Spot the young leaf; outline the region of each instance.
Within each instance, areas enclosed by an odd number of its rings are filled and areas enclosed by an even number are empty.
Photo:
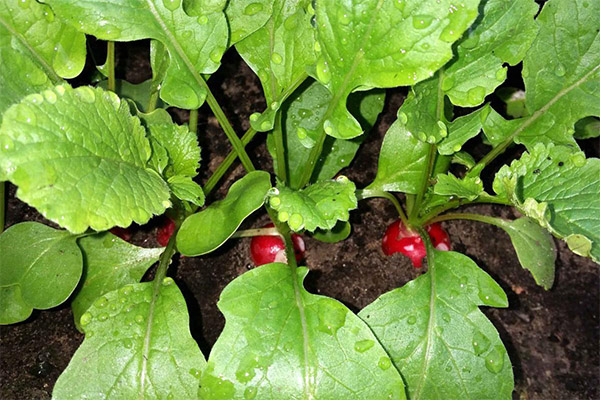
[[[332,229],[328,230],[317,229],[313,234],[312,237],[320,241],[327,243],[336,243],[344,240],[350,235],[351,231],[351,224],[346,221],[339,221]]]
[[[357,208],[356,188],[354,183],[344,176],[340,176],[335,180],[320,181],[305,188],[296,191],[285,186],[278,186],[277,192],[272,194],[269,200],[270,206],[277,211],[277,218],[282,222],[287,222],[292,231],[299,231],[305,229],[312,232],[318,228],[326,230],[331,229],[336,225],[337,221],[349,221],[349,211]]]
[[[267,21],[271,18],[275,1],[270,0],[228,0],[225,10],[230,29],[230,45],[233,45],[242,40],[264,26]]]
[[[203,210],[188,217],[183,223],[177,235],[177,247],[181,254],[188,256],[195,256],[209,253],[223,244],[227,239],[233,235],[245,218],[262,206],[268,191],[271,187],[270,176],[266,171],[252,171],[232,185],[225,199],[213,203]]]
[[[600,136],[600,120],[596,117],[586,117],[579,121],[575,125],[575,131],[574,135],[576,139],[585,139],[596,138]]]
[[[223,12],[216,12],[198,17],[193,17],[186,14],[181,5],[181,0],[125,0],[121,1],[103,0],[84,2],[73,0],[47,0],[57,14],[81,31],[105,40],[128,41],[151,38],[162,42],[168,51],[170,59],[160,94],[161,98],[168,104],[185,109],[196,109],[204,102],[206,92],[201,74],[210,74],[218,68],[221,57],[227,46],[228,33],[227,23]]]
[[[56,84],[62,81],[61,78],[73,78],[79,75],[84,66],[86,54],[85,35],[65,24],[58,18],[54,14],[50,7],[33,0],[0,0],[0,48],[11,47],[29,58],[48,76],[52,83]],[[35,74],[28,78],[34,86],[39,76]],[[7,65],[3,63],[3,68]]]
[[[283,120],[283,134],[286,151],[288,186],[296,189],[301,183],[303,173],[317,138],[313,136],[323,121],[323,117],[331,100],[331,95],[327,89],[316,81],[302,87],[282,106]],[[351,140],[336,139],[330,136],[325,140],[321,157],[317,162],[311,182],[333,178],[340,170],[350,164],[364,139],[365,135]],[[383,91],[374,90],[373,91],[353,93],[349,96],[348,103],[349,108],[355,117],[359,119],[364,130],[369,132],[383,108],[385,95]],[[277,169],[278,161],[272,132],[267,138],[268,150],[273,158],[275,171]]]
[[[60,231],[35,222],[25,222],[9,227],[0,237],[0,324],[9,324],[19,322],[28,318],[33,309],[46,309],[54,307],[64,302],[71,294],[79,282],[82,272],[82,255],[76,243],[76,237],[64,231]]]
[[[507,68],[502,64],[515,65],[521,61],[535,38],[538,31],[534,18],[540,7],[532,0],[524,0],[509,2],[502,0],[488,0],[483,2],[483,11],[481,20],[476,23],[474,29],[469,30],[459,43],[456,58],[445,70],[442,87],[445,92],[449,97],[453,104],[465,107],[472,107],[480,105],[489,94],[506,79]]]
[[[149,102],[153,85],[153,80],[149,79],[138,84],[133,84],[121,79],[115,79],[115,92],[122,98],[126,98],[132,100],[140,111],[146,112]],[[107,90],[108,88],[108,80],[104,80],[99,82],[97,86]],[[156,106],[159,108],[165,105],[159,99]]]
[[[579,254],[590,257],[596,261],[600,261],[600,160],[596,158],[586,159],[582,152],[574,152],[568,147],[538,144],[532,151],[523,155],[520,159],[500,169],[494,180],[493,187],[495,192],[506,197],[526,215],[536,220],[560,238],[565,238],[568,244],[577,244],[577,248],[571,248]],[[580,246],[582,237],[589,242],[588,250],[582,252]],[[580,235],[572,238],[568,240],[572,235]]]
[[[53,86],[48,77],[31,59],[15,50],[8,48],[0,48],[0,64],[2,67],[0,70],[0,123],[2,120],[2,114],[13,104],[19,101],[24,97],[30,94],[40,92]]]
[[[531,272],[537,284],[543,287],[547,290],[551,288],[554,282],[555,274],[556,249],[551,235],[538,224],[529,218],[525,217],[512,221],[504,221],[497,225],[506,231],[510,237],[520,262],[523,267]]]
[[[508,303],[505,294],[497,284],[469,258],[459,253],[434,251],[434,257],[428,261],[430,265],[429,271],[403,287],[384,294],[360,312],[359,316],[369,325],[403,376],[411,400],[432,399],[469,399],[476,400],[485,399],[510,400],[513,387],[513,373],[508,355],[495,328],[477,306],[507,307]]]
[[[283,102],[306,76],[306,69],[315,62],[314,30],[310,23],[311,15],[305,11],[304,6],[307,0],[274,0],[272,15],[265,25],[236,45],[237,50],[247,63],[257,74],[260,78],[269,108],[260,116],[256,114],[252,115],[250,121],[255,130],[266,131],[272,129],[276,114]],[[262,3],[253,3],[251,7],[258,6]]]
[[[447,129],[448,133],[446,137],[442,139],[438,146],[438,152],[443,155],[451,155],[460,151],[463,145],[470,139],[478,135],[482,128],[485,121],[490,113],[491,109],[490,105],[485,105],[485,106],[465,116],[459,117],[447,125]]]
[[[402,378],[393,367],[389,358],[366,325],[342,304],[333,299],[311,294],[304,289],[303,280],[308,272],[307,268],[291,269],[288,265],[276,263],[266,265],[247,272],[228,285],[222,293],[218,305],[226,320],[225,328],[212,350],[207,367],[201,378],[200,397],[205,400],[244,399],[276,400],[283,399],[342,399],[363,400],[406,399]]]
[[[99,231],[108,229],[116,225],[126,227],[133,221],[142,224],[148,221],[153,214],[160,214],[170,205],[168,187],[158,174],[147,167],[150,151],[150,146],[139,120],[130,114],[128,105],[120,100],[115,94],[98,88],[82,87],[74,89],[68,86],[58,86],[41,94],[29,95],[18,104],[14,105],[5,113],[0,131],[0,139],[4,145],[0,154],[0,180],[9,180],[18,186],[17,196],[23,201],[36,208],[43,215],[74,233],[82,233],[89,227]]]
[[[374,190],[393,191],[416,194],[422,184],[423,176],[423,168],[426,168],[425,161],[430,144],[423,142],[415,137],[405,126],[406,118],[402,116],[402,107],[399,112],[400,117],[392,125],[386,133],[379,156],[379,160],[376,178],[366,189]],[[446,171],[449,165],[449,158],[445,156],[439,156],[435,164],[434,173],[442,173]]]
[[[75,323],[81,330],[80,318],[96,299],[100,298],[98,304],[105,302],[104,298],[100,296],[129,284],[138,283],[151,265],[156,262],[163,250],[162,248],[141,248],[128,243],[109,233],[104,233],[83,237],[78,243],[84,257],[84,273],[81,286],[72,303],[72,307]]]
[[[168,179],[168,184],[170,189],[174,196],[181,200],[186,201],[200,207],[204,205],[205,201],[205,195],[202,187],[195,182],[189,177],[177,175]]]
[[[438,195],[449,196],[455,196],[459,198],[465,198],[471,201],[474,200],[484,193],[482,180],[478,177],[467,177],[460,179],[450,173],[446,174],[441,174],[437,175],[437,182],[433,189],[434,193]]]
[[[317,37],[322,51],[316,66],[316,76],[333,94],[332,104],[328,109],[323,126],[327,134],[339,138],[351,138],[362,134],[360,126],[346,109],[346,100],[349,94],[359,88],[383,88],[414,84],[429,77],[452,57],[452,45],[476,18],[479,0],[470,0],[456,3],[449,0],[407,1],[349,1],[342,4],[332,0],[318,2],[316,10]]]
[[[191,335],[185,300],[171,278],[166,279],[157,285],[152,282],[129,285],[108,293],[91,307],[81,318],[86,337],[55,385],[52,398],[56,400],[101,398],[110,399],[197,399],[198,378],[206,363],[203,356]]]

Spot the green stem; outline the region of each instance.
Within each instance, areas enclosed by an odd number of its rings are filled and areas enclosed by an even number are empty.
[[[165,277],[172,258],[176,251],[175,245],[177,233],[179,229],[178,225],[176,229],[172,234],[166,247],[159,259],[159,263],[154,279],[154,296],[158,296],[158,289],[162,283]]]
[[[108,80],[108,90],[115,92],[116,87],[115,70],[115,42],[111,41],[107,41],[107,58]]]
[[[189,119],[189,128],[190,132],[195,133],[197,133],[198,117],[198,109],[192,109],[194,110],[190,110]]]
[[[205,184],[204,189],[205,195],[208,196],[212,191],[220,180],[231,166],[237,157],[237,153],[232,150],[221,163]],[[253,139],[257,132],[257,131],[251,128],[246,131],[241,140],[244,147]]]
[[[410,229],[411,227],[402,207],[397,198],[391,193],[385,191],[364,189],[362,190],[357,190],[356,194],[358,199],[361,200],[371,198],[383,198],[387,199],[392,202],[395,207],[402,222],[406,227]]]
[[[155,85],[153,84],[151,88],[151,90],[148,104],[147,111],[149,113],[155,110],[156,108],[159,97],[159,88],[158,90],[159,85]]]
[[[206,102],[207,102],[232,145],[239,158],[247,172],[250,172],[255,170],[254,166],[247,153],[242,142],[235,132],[229,121],[223,111],[210,89],[205,79],[202,76],[200,80],[207,92]]]
[[[429,221],[445,211],[465,205],[486,203],[506,205],[510,205],[510,203],[505,200],[496,196],[484,195],[480,195],[477,199],[471,201],[464,199],[458,199],[449,201],[443,205],[439,207],[434,209],[428,213],[424,216],[418,219],[419,225]]]
[[[471,213],[448,213],[431,219],[431,223],[444,221],[461,219],[462,220],[469,220],[481,222],[497,226],[502,228],[506,225],[506,221],[503,219],[494,217]]]
[[[423,227],[419,226],[416,229],[421,237],[425,245],[427,261],[428,268],[430,272],[431,276],[432,296],[432,301],[434,296],[435,290],[435,275],[434,248],[429,235]]]
[[[309,183],[315,168],[318,160],[322,152],[323,146],[326,139],[327,135],[322,126],[321,128],[320,135],[315,145],[312,149],[308,159],[299,185],[297,189],[301,189]]]
[[[240,230],[234,233],[230,238],[240,238],[260,236],[280,236],[278,229],[274,227],[268,228],[262,228],[254,229]]]
[[[285,150],[283,138],[282,125],[282,116],[281,112],[277,112],[273,133],[275,142],[276,153],[277,161],[277,169],[276,174],[280,181],[284,184],[287,182],[287,164],[285,154]]]
[[[0,182],[0,232],[1,234],[4,230],[5,222],[5,217],[6,197],[6,183],[4,182]]]

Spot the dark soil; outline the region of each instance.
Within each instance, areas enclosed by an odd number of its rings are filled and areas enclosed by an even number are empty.
[[[561,240],[556,241],[559,251],[556,282],[552,290],[546,291],[536,285],[529,273],[521,268],[507,235],[498,228],[470,221],[447,222],[454,249],[466,254],[498,281],[509,295],[509,309],[484,309],[486,314],[498,329],[513,362],[516,384],[515,399],[546,400],[599,399],[600,354],[599,315],[600,276],[598,266],[589,260],[572,254]],[[408,259],[400,255],[385,257],[380,249],[380,239],[387,225],[395,219],[395,211],[388,202],[374,199],[362,202],[351,218],[353,232],[349,239],[337,244],[325,244],[307,238],[306,264],[312,268],[306,283],[310,291],[336,298],[356,312],[387,291],[403,285],[423,272],[411,267]],[[74,327],[69,307],[65,305],[53,310],[37,312],[26,322],[0,328],[0,399],[49,399],[54,383],[83,339]],[[216,252],[204,257],[181,259],[170,272],[186,296],[191,315],[191,330],[206,356],[223,328],[224,320],[216,306],[220,293],[229,282],[251,268],[248,239],[229,242]],[[247,119],[252,112],[263,110],[264,105],[259,82],[237,56],[230,52],[226,56],[220,71],[211,78],[210,84],[238,133],[248,128]],[[384,113],[361,149],[357,158],[345,174],[362,188],[375,177],[378,153],[384,133],[395,119],[396,111],[405,97],[402,89],[389,92]],[[204,160],[199,179],[204,182],[231,148],[207,106],[200,110],[199,133]],[[121,75],[134,83],[150,77],[146,43],[120,46]],[[46,222],[37,212],[14,198],[14,187],[9,186],[8,225],[31,220]],[[259,134],[248,148],[258,167],[270,169],[271,163],[262,138]],[[135,230],[134,243],[146,246],[155,246],[155,223]],[[507,207],[481,205],[468,208],[483,214],[514,218],[517,212]],[[221,198],[231,183],[244,174],[239,165],[229,175],[213,198]],[[258,226],[267,220],[266,215],[257,212],[245,225]],[[186,112],[173,111],[176,121],[187,121]]]

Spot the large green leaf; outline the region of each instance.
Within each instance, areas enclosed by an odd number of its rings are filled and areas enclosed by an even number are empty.
[[[506,197],[526,215],[535,219],[557,236],[566,239],[572,250],[581,255],[591,257],[596,261],[600,261],[600,160],[596,158],[586,159],[582,152],[574,152],[568,147],[538,144],[531,152],[523,154],[522,158],[502,168],[495,177],[493,185],[495,192]]]
[[[318,139],[312,135],[323,122],[323,117],[331,100],[331,94],[326,88],[317,82],[313,82],[302,87],[298,94],[294,94],[282,108],[283,118],[283,134],[287,167],[287,185],[297,189],[301,183],[302,177],[313,147]],[[322,154],[316,165],[311,182],[333,178],[341,169],[349,165],[354,158],[359,147],[366,137],[366,135],[350,140],[346,140],[329,137],[324,142]],[[384,91],[375,90],[367,92],[358,92],[349,96],[349,108],[355,117],[359,119],[364,130],[369,132],[383,108],[384,98]],[[276,171],[278,162],[273,135],[271,132],[267,139],[268,150],[273,158]]]
[[[265,25],[265,24],[271,17],[274,5],[274,0],[228,0],[225,10],[230,30],[230,45],[235,44]]]
[[[22,321],[28,318],[33,309],[46,309],[57,306],[66,300],[77,286],[82,273],[82,255],[76,243],[76,237],[64,231],[60,231],[35,222],[24,222],[10,227],[0,237],[0,324],[8,324]]]
[[[195,256],[205,254],[214,250],[223,244],[227,239],[233,235],[245,218],[262,206],[268,191],[271,187],[270,176],[266,171],[253,171],[232,185],[225,199],[213,203],[203,210],[188,217],[183,223],[177,235],[177,248],[184,256]]]
[[[344,176],[340,176],[335,180],[320,181],[300,190],[294,190],[282,185],[278,186],[277,191],[273,192],[269,200],[270,206],[277,211],[277,218],[282,222],[287,222],[290,228],[295,231],[306,230],[313,232],[318,228],[325,230],[332,229],[338,221],[349,221],[349,211],[357,208],[356,188],[354,183]]]
[[[164,282],[156,284],[152,282],[129,285],[106,294],[102,300],[95,303],[80,319],[86,335],[85,339],[56,383],[53,392],[53,400],[72,399],[196,399],[200,374],[205,366],[205,360],[190,332],[186,303],[181,293],[171,278],[165,278]]]
[[[0,64],[2,67],[0,70],[0,123],[2,119],[2,115],[9,106],[19,101],[27,95],[39,92],[52,87],[50,80],[43,70],[38,67],[31,59],[15,50],[8,48],[0,48]]]
[[[55,84],[62,81],[61,77],[66,78],[75,78],[84,68],[86,54],[85,41],[85,35],[63,23],[60,18],[57,18],[49,7],[34,0],[0,0],[0,48],[11,47],[31,59],[49,78]],[[33,74],[30,79],[37,80]],[[3,70],[6,64],[2,63]]]
[[[130,41],[150,38],[162,42],[168,51],[170,60],[166,74],[160,93],[161,98],[167,103],[181,108],[190,109],[198,108],[204,101],[206,92],[201,74],[210,74],[218,68],[221,57],[226,48],[228,39],[228,28],[224,13],[220,11],[198,17],[193,17],[186,14],[181,6],[182,0],[99,0],[93,1],[61,0],[47,0],[57,14],[81,31],[105,40]]]
[[[72,309],[76,325],[80,328],[80,318],[96,299],[99,305],[106,300],[100,296],[129,284],[138,283],[151,265],[156,262],[163,250],[162,248],[143,248],[132,245],[109,233],[105,233],[84,237],[78,243],[83,255],[84,272],[81,286],[78,291],[72,303]]]
[[[311,294],[304,289],[303,280],[308,272],[307,268],[293,269],[284,264],[275,263],[262,266],[246,273],[229,284],[223,292],[218,305],[226,319],[225,328],[212,350],[207,367],[201,378],[200,398],[204,400],[252,399],[275,400],[285,399],[354,400],[405,399],[404,386],[401,377],[393,367],[389,358],[366,325],[342,304],[333,299]]]
[[[538,30],[534,17],[538,11],[539,7],[534,0],[507,1],[503,0],[484,0],[481,19],[475,23],[474,28],[469,30],[458,44],[456,59],[446,68],[442,84],[443,89],[454,104],[464,107],[473,107],[481,104],[484,100],[485,96],[489,94],[506,79],[507,67],[503,64],[515,65],[521,61],[535,38]]]
[[[42,215],[74,233],[82,233],[89,227],[100,232],[116,225],[126,227],[133,221],[142,224],[148,221],[153,214],[161,214],[170,204],[168,186],[155,171],[146,168],[151,150],[143,128],[138,119],[130,114],[128,105],[111,92],[85,87],[74,89],[68,86],[58,86],[41,94],[29,95],[18,104],[14,105],[5,113],[0,131],[0,140],[3,144],[0,153],[0,180],[9,180],[18,186],[17,197],[39,210]]]
[[[251,116],[251,123],[254,128],[260,131],[266,131],[272,129],[276,113],[287,96],[291,94],[290,88],[295,88],[306,76],[306,69],[316,61],[314,31],[310,23],[311,15],[304,9],[310,0],[275,0],[271,17],[264,26],[236,45],[236,49],[248,64],[257,74],[261,81],[269,108],[261,117],[257,114]]]
[[[356,0],[338,1],[326,0],[318,3],[316,11],[317,36],[321,51],[316,67],[316,76],[333,94],[332,104],[328,109],[323,126],[327,134],[340,138],[353,138],[363,133],[360,126],[346,109],[346,100],[349,94],[357,89],[378,87],[382,88],[414,84],[429,77],[452,57],[452,43],[457,41],[477,16],[479,0],[470,0],[457,3],[449,0],[406,1]]]
[[[394,364],[400,371],[406,383],[410,400],[446,400],[450,399],[473,400],[510,400],[513,387],[513,373],[508,355],[495,328],[477,306],[507,307],[508,303],[505,294],[499,286],[469,258],[457,252],[444,252],[435,250],[429,262],[429,271],[403,287],[384,294],[360,312],[359,316],[368,324],[390,356]]]

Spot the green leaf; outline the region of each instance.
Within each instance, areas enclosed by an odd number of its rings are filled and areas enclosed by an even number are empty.
[[[102,296],[125,285],[139,282],[149,267],[157,261],[163,250],[162,248],[141,248],[128,243],[114,235],[107,232],[85,237],[79,240],[78,244],[83,254],[84,272],[82,283],[71,305],[76,326],[81,330],[80,318],[87,309],[98,299],[98,305],[103,304],[106,299]]]
[[[497,90],[496,94],[506,105],[506,114],[511,117],[516,118],[526,117],[528,113],[525,102],[525,91],[523,90],[511,87],[502,87]]]
[[[126,227],[133,221],[143,225],[155,214],[161,214],[170,204],[168,187],[158,174],[147,167],[151,149],[143,128],[138,119],[130,114],[128,105],[120,100],[115,94],[98,88],[82,87],[74,89],[68,86],[58,86],[41,94],[30,95],[12,107],[5,113],[0,131],[0,139],[4,145],[0,162],[0,180],[9,180],[18,186],[17,196],[23,201],[36,208],[42,215],[74,233],[81,233],[90,227],[96,231],[106,230],[116,225]]]
[[[0,237],[0,324],[9,324],[19,322],[28,318],[33,309],[46,309],[54,307],[64,302],[69,297],[76,287],[82,274],[82,255],[76,243],[76,237],[64,231],[60,231],[35,222],[25,222],[9,227]]]
[[[138,84],[133,84],[121,79],[116,79],[115,84],[115,92],[122,98],[126,98],[132,100],[135,104],[137,108],[143,112],[146,112],[148,106],[154,80],[150,79]],[[108,80],[104,80],[99,82],[97,86],[107,90],[108,88]],[[165,105],[159,100],[157,106],[159,109]]]
[[[552,238],[550,234],[538,224],[530,218],[525,217],[512,221],[503,221],[497,225],[508,233],[510,237],[520,262],[523,267],[531,272],[537,284],[543,287],[547,290],[551,288],[553,284],[555,276],[556,249]]]
[[[270,0],[228,0],[225,10],[230,29],[230,45],[235,44],[253,33],[264,26],[267,21],[271,18],[275,1]]]
[[[288,183],[292,188],[297,188],[301,183],[303,173],[317,138],[313,135],[321,124],[328,105],[331,100],[331,95],[327,89],[316,81],[304,85],[283,105],[282,109],[284,125],[283,130],[284,143],[286,151]],[[322,156],[317,162],[311,182],[333,178],[341,169],[349,165],[354,158],[359,147],[366,137],[366,135],[350,140],[345,140],[329,137],[324,141]],[[355,93],[349,96],[349,108],[360,121],[365,131],[370,131],[383,107],[384,101],[384,92],[379,90]],[[271,132],[267,138],[268,150],[273,158],[275,171],[278,163],[273,135]]]
[[[343,175],[334,180],[321,181],[300,190],[294,190],[284,186],[278,186],[276,191],[270,194],[269,203],[272,208],[277,211],[277,218],[282,222],[287,222],[292,231],[299,231],[305,229],[311,232],[318,228],[326,230],[332,229],[338,221],[349,221],[349,211],[357,208],[356,188],[354,183]]]
[[[508,303],[505,293],[496,283],[469,258],[459,253],[434,251],[428,272],[400,288],[384,294],[360,312],[359,316],[369,325],[403,376],[411,400],[483,399],[510,400],[513,388],[513,373],[508,355],[495,328],[477,306],[507,307]]]
[[[227,0],[183,0],[183,6],[185,11],[188,15],[199,16],[221,11],[226,7]]]
[[[576,139],[586,139],[595,138],[600,136],[600,120],[596,117],[586,117],[579,121],[575,125],[575,131],[574,135]]]
[[[195,182],[189,177],[178,175],[169,178],[168,183],[170,189],[175,196],[181,200],[189,202],[199,207],[203,206],[205,201],[205,195],[202,187]]]
[[[245,218],[262,206],[268,191],[271,187],[270,176],[266,171],[253,171],[234,183],[231,187],[225,199],[213,203],[203,210],[188,217],[183,223],[177,235],[177,247],[181,254],[188,256],[195,256],[208,253],[219,247],[233,235]]]
[[[8,48],[0,48],[0,64],[2,67],[0,70],[0,121],[1,123],[3,113],[13,104],[30,94],[39,92],[52,87],[50,80],[43,70],[38,67],[31,59],[15,50]]]
[[[596,158],[586,159],[582,152],[574,152],[568,147],[538,144],[533,150],[511,164],[501,168],[494,180],[493,187],[495,192],[506,197],[526,215],[536,220],[559,238],[566,238],[574,234],[583,236],[591,242],[590,252],[584,255],[593,258],[597,263],[600,259],[600,189],[600,160]]]
[[[512,140],[511,135],[518,130],[519,130],[523,122],[521,119],[506,120],[497,112],[492,108],[483,125],[483,131],[486,138],[490,145],[496,147],[504,143],[504,142]]]
[[[452,43],[456,41],[477,17],[479,0],[469,0],[458,3],[448,0],[430,1],[348,1],[343,4],[332,0],[319,2],[316,11],[317,37],[322,51],[317,63],[315,76],[332,92],[334,100],[329,108],[323,125],[327,134],[340,138],[352,138],[361,134],[360,124],[346,111],[346,100],[349,94],[357,89],[394,87],[404,85],[412,85],[429,77],[452,57]]]
[[[437,175],[437,182],[433,189],[434,193],[438,195],[449,196],[454,196],[472,201],[474,200],[484,193],[482,180],[478,177],[467,177],[460,179],[450,173],[446,174],[441,174]]]
[[[165,109],[158,109],[148,114],[138,113],[138,115],[147,129],[150,140],[156,143],[166,150],[168,157],[168,161],[162,172],[167,179],[177,176],[193,178],[197,175],[197,171],[201,158],[201,150],[199,146],[196,134],[189,131],[188,126],[178,125],[172,122],[172,118]]]
[[[351,233],[351,224],[346,221],[339,221],[332,229],[328,230],[317,229],[313,234],[312,237],[322,242],[329,243],[336,243],[345,240]]]
[[[449,123],[447,127],[448,135],[439,143],[438,152],[443,155],[451,155],[460,151],[466,142],[479,134],[491,110],[490,105],[485,105],[485,106],[465,116],[460,117]]]
[[[523,75],[526,91],[526,105],[530,116],[521,119],[518,128],[512,131],[509,137],[519,143],[524,143],[530,151],[538,143],[552,143],[576,146],[573,139],[573,125],[583,117],[600,114],[600,36],[597,31],[600,24],[600,3],[583,0],[554,0],[545,4],[537,20],[540,27],[540,31],[523,62]]]
[[[129,285],[106,294],[102,301],[93,304],[80,320],[86,335],[83,342],[56,383],[52,398],[56,400],[101,398],[108,399],[197,399],[198,380],[206,362],[189,330],[189,320],[185,301],[181,293],[171,278],[165,278],[162,284],[151,282]]]
[[[50,7],[33,0],[0,0],[0,48],[10,47],[26,56],[38,66],[50,79],[55,84],[61,82],[63,78],[73,78],[79,75],[83,69],[86,57],[85,36],[62,22],[61,18],[56,17]],[[39,75],[33,74],[29,77],[33,84],[39,79]]]
[[[466,34],[457,47],[456,59],[446,68],[442,84],[442,88],[449,97],[453,104],[465,107],[472,107],[480,105],[489,94],[506,79],[507,68],[503,64],[515,65],[521,61],[535,38],[538,31],[534,18],[538,11],[539,7],[534,0],[524,0],[509,2],[502,0],[488,0],[482,2],[482,18]]]
[[[425,162],[429,149],[430,144],[423,142],[415,137],[407,128],[405,124],[406,119],[399,112],[400,118],[393,123],[385,135],[379,156],[379,160],[376,178],[366,189],[415,194],[422,185],[423,175],[423,169],[426,168]],[[449,158],[442,156],[437,158],[434,170],[434,174],[446,172],[449,164]]]
[[[118,41],[130,41],[150,38],[160,41],[167,49],[170,59],[160,93],[161,98],[168,104],[185,109],[196,109],[203,103],[206,96],[205,84],[201,74],[209,74],[218,69],[221,57],[227,46],[228,34],[227,23],[223,12],[216,12],[198,17],[193,17],[186,14],[181,6],[181,0],[124,0],[115,2],[114,0],[99,0],[87,2],[72,0],[47,0],[57,14],[81,31],[95,36],[100,39]]]
[[[470,154],[465,151],[460,151],[454,154],[453,154],[451,162],[455,164],[463,165],[464,166],[469,170],[475,166],[476,162],[474,158]]]
[[[201,378],[200,398],[204,400],[245,399],[277,400],[282,399],[345,399],[362,400],[405,399],[404,386],[400,376],[370,330],[357,316],[336,300],[307,292],[302,285],[307,272],[307,268],[291,269],[288,265],[276,263],[256,268],[239,277],[227,286],[221,295],[218,306],[226,319],[225,328],[212,350],[207,367]]]
[[[273,5],[272,15],[264,26],[236,45],[236,49],[249,66],[254,70],[261,80],[268,107],[263,115],[256,114],[252,115],[250,121],[253,128],[259,131],[267,131],[272,129],[276,114],[283,102],[306,76],[306,69],[316,61],[314,30],[310,23],[311,15],[304,10],[307,0],[274,0]],[[255,3],[251,6],[258,6],[262,3]]]

